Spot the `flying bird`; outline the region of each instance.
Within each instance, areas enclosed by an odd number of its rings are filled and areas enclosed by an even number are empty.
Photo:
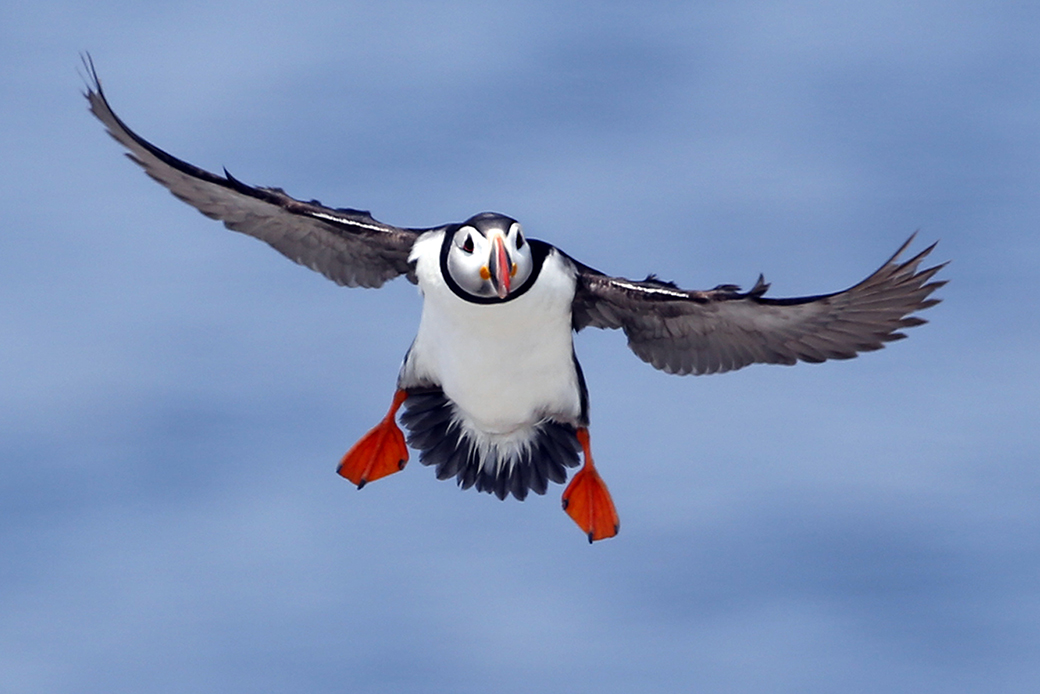
[[[678,375],[722,373],[757,363],[788,364],[851,358],[906,336],[899,331],[926,322],[913,314],[939,302],[929,296],[946,282],[931,280],[943,265],[918,270],[936,244],[902,261],[913,235],[873,274],[845,291],[797,298],[769,298],[762,275],[748,292],[728,283],[708,290],[687,290],[651,276],[639,281],[610,276],[585,265],[551,244],[527,236],[517,219],[486,211],[461,222],[426,228],[401,228],[375,220],[368,212],[293,199],[280,188],[250,186],[229,175],[212,174],[166,153],[131,130],[111,109],[89,57],[88,107],[135,163],[177,197],[232,230],[258,238],[293,260],[344,286],[376,288],[401,275],[418,286],[424,301],[417,335],[404,357],[388,413],[343,456],[337,472],[360,487],[405,468],[411,446],[440,479],[455,478],[459,486],[523,500],[529,492],[544,494],[550,483],[565,483],[569,469],[583,463],[562,494],[563,507],[591,542],[617,535],[620,521],[609,492],[595,466],[590,448],[588,390],[573,347],[573,333],[589,327],[623,330],[634,353],[657,369]],[[400,420],[408,430],[407,442],[396,421],[401,408]]]

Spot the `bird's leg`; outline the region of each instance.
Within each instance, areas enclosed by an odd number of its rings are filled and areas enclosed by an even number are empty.
[[[395,392],[392,404],[389,411],[382,421],[373,428],[348,451],[340,462],[337,473],[354,483],[360,489],[370,482],[403,469],[408,459],[408,453],[403,434],[396,422],[396,413],[407,397],[407,392],[400,389]]]
[[[588,429],[581,426],[576,433],[584,454],[584,466],[575,475],[564,492],[562,502],[564,510],[579,526],[586,533],[590,543],[615,536],[619,529],[619,519],[607,487],[596,470],[591,456]]]

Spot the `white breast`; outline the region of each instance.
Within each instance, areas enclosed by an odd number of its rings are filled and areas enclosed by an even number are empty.
[[[419,330],[398,381],[401,388],[427,383],[438,384],[448,398],[455,403],[464,422],[478,434],[507,439],[522,434],[547,416],[576,426],[581,410],[578,379],[573,359],[571,312],[576,276],[573,266],[555,250],[551,250],[534,285],[525,293],[508,302],[490,304],[473,304],[458,297],[444,282],[438,263],[443,232],[419,239],[413,252],[420,289],[425,299]]]

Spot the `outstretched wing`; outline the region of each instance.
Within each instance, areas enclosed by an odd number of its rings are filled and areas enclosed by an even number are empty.
[[[327,208],[316,201],[306,202],[294,199],[278,188],[253,187],[238,181],[225,171],[223,176],[215,175],[172,156],[137,135],[118,118],[110,107],[91,62],[85,58],[90,81],[86,95],[92,113],[103,123],[112,137],[129,150],[127,156],[176,196],[209,217],[222,221],[227,228],[253,236],[267,243],[292,260],[319,272],[340,285],[378,287],[388,280],[406,273],[412,282],[417,281],[407,258],[417,237],[424,230],[399,228],[379,222],[362,210]]]
[[[734,285],[723,285],[707,291],[688,291],[650,277],[645,282],[614,278],[577,263],[578,275],[573,310],[575,330],[589,327],[623,329],[633,352],[656,368],[679,375],[721,373],[756,363],[789,364],[853,358],[860,352],[881,349],[884,343],[905,337],[899,330],[927,322],[911,314],[935,305],[940,300],[927,298],[946,281],[929,281],[945,264],[918,271],[919,264],[935,247],[935,243],[907,261],[898,260],[912,241],[912,235],[889,261],[862,282],[842,292],[808,297],[777,299],[763,297],[769,286],[761,276],[751,290],[743,294]]]

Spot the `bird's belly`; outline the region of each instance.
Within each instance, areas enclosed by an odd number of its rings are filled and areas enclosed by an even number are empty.
[[[458,406],[474,426],[487,433],[506,434],[531,426],[549,416],[564,421],[576,420],[579,414],[576,376],[568,330],[563,336],[540,334],[540,339],[515,339],[504,349],[479,340],[456,342],[456,352],[450,358],[441,360],[441,386],[446,396]]]
[[[447,310],[433,297],[427,296],[419,331],[402,372],[402,386],[425,382],[438,385],[459,410],[468,425],[486,434],[505,436],[526,430],[547,418],[577,425],[581,412],[581,398],[573,353],[570,317],[570,297],[544,297],[533,291],[513,301],[494,305],[477,305],[458,301]]]

